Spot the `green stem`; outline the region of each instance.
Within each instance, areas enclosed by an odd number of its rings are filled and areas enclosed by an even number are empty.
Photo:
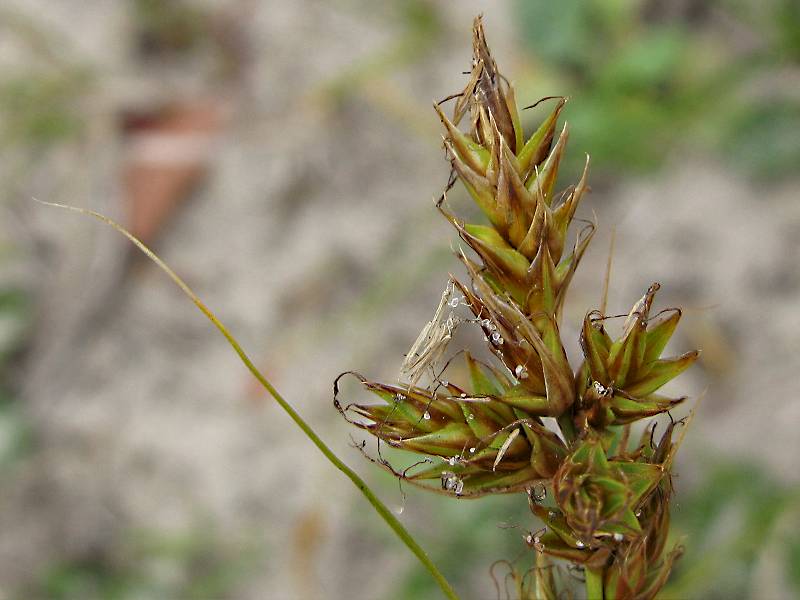
[[[587,567],[584,572],[585,574],[585,582],[586,596],[587,600],[604,600],[603,583],[603,569],[592,569]]]
[[[445,596],[451,600],[459,600],[454,590],[426,553],[395,516],[356,473],[340,460],[296,411],[282,396],[265,376],[258,369],[231,333],[183,280],[147,246],[122,226],[104,215],[90,210],[61,204],[39,201],[40,203],[89,215],[109,225],[125,236],[141,251],[172,279],[175,284],[192,300],[197,307],[220,332],[226,339],[244,365],[304,433],[333,465],[348,477],[367,499],[376,511],[430,573],[440,587]]]

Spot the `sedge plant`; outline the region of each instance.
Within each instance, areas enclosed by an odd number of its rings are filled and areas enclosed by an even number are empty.
[[[610,335],[605,307],[586,313],[579,340],[585,358],[576,371],[570,366],[558,328],[568,286],[596,228],[593,223],[585,223],[570,246],[568,235],[580,202],[588,190],[588,160],[578,183],[556,194],[555,186],[568,135],[565,125],[557,136],[558,120],[566,98],[545,98],[555,104],[546,120],[528,137],[524,136],[512,85],[498,70],[487,45],[480,16],[473,27],[473,60],[468,85],[456,95],[451,118],[436,104],[444,129],[444,143],[452,169],[450,186],[460,180],[489,223],[467,223],[449,210],[446,191],[436,205],[469,248],[456,253],[467,272],[467,283],[451,276],[433,319],[423,329],[402,364],[399,383],[377,383],[350,371],[334,382],[334,405],[347,420],[392,447],[424,456],[415,469],[396,470],[383,456],[372,460],[406,482],[456,498],[477,498],[494,494],[519,493],[546,527],[523,538],[536,555],[530,570],[512,573],[518,598],[549,600],[573,594],[557,567],[563,563],[585,573],[585,596],[592,599],[652,599],[665,583],[681,548],[666,549],[671,494],[671,470],[677,445],[673,420],[657,441],[651,426],[636,440],[631,440],[631,424],[667,412],[683,400],[656,393],[697,358],[697,351],[668,359],[660,357],[681,318],[680,309],[652,310],[658,284],[653,284],[627,314],[619,336]],[[94,211],[66,205],[42,202],[99,219],[125,236],[176,283],[224,337],[248,370],[324,456],[349,479],[437,582],[445,598],[457,598],[455,591],[417,541],[360,476],[337,456],[255,365],[233,335],[178,274],[120,224]],[[493,362],[481,361],[464,349],[465,382],[444,381],[436,368],[444,362],[454,330],[467,324],[481,329]],[[349,373],[381,402],[342,405],[338,397],[340,378]]]
[[[604,306],[588,312],[579,328],[583,362],[574,370],[568,360],[559,325],[568,287],[596,228],[592,221],[572,228],[579,204],[588,191],[588,160],[579,181],[560,192],[555,189],[569,129],[558,123],[566,98],[545,98],[553,106],[539,128],[525,137],[512,84],[500,73],[487,45],[480,16],[474,22],[472,67],[466,88],[445,100],[453,102],[452,116],[446,116],[441,103],[434,105],[443,125],[443,141],[452,170],[450,186],[459,180],[485,217],[484,223],[466,222],[449,209],[446,189],[436,205],[464,242],[456,253],[466,273],[465,281],[451,275],[438,308],[406,356],[397,383],[379,383],[349,371],[380,403],[341,403],[338,379],[334,388],[336,406],[349,422],[391,447],[423,456],[412,468],[398,469],[381,455],[371,460],[406,482],[459,499],[511,493],[524,494],[532,512],[545,526],[523,537],[536,556],[530,571],[513,573],[519,598],[552,599],[572,593],[569,582],[558,576],[560,565],[583,571],[587,598],[644,600],[655,597],[665,583],[681,548],[667,549],[673,459],[677,448],[674,420],[657,440],[653,422],[638,439],[632,439],[632,424],[669,411],[684,399],[659,395],[658,390],[696,361],[698,351],[667,358],[661,356],[681,317],[680,309],[654,310],[658,284],[653,284],[625,315],[617,336]],[[481,331],[490,361],[480,360],[467,350],[449,353],[449,343],[458,327],[474,327]],[[444,380],[443,373],[463,353],[463,381]]]

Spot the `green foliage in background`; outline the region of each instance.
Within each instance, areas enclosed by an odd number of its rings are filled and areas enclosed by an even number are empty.
[[[800,6],[791,0],[753,0],[729,1],[693,0],[671,3],[640,0],[565,0],[555,3],[544,0],[516,0],[520,38],[538,64],[527,85],[536,85],[541,95],[558,89],[573,97],[565,112],[573,127],[573,147],[591,152],[596,164],[608,174],[622,169],[643,171],[661,166],[673,153],[695,153],[697,147],[712,151],[724,162],[758,177],[769,178],[792,174],[800,160],[800,95],[788,81],[800,77]]]
[[[472,584],[482,587],[490,586],[490,563],[486,561],[487,557],[500,557],[512,559],[520,556],[520,546],[530,519],[510,497],[491,497],[482,502],[459,503],[445,507],[441,500],[431,502],[430,527],[426,544],[432,554],[438,557],[438,564],[450,580],[459,582],[464,589],[470,589]],[[389,594],[390,598],[437,598],[441,596],[435,583],[425,572],[413,566]],[[496,569],[500,579],[509,570]],[[419,497],[414,497],[413,504],[421,504]],[[466,558],[475,557],[474,561]]]
[[[21,290],[12,287],[0,288],[0,471],[11,465],[29,449],[31,440],[29,423],[23,414],[20,406],[14,402],[14,393],[12,372],[15,357],[24,345],[31,321],[31,306],[28,296]]]
[[[206,525],[181,535],[171,535],[149,531],[129,532],[113,556],[106,554],[54,564],[45,568],[31,588],[22,592],[21,597],[57,600],[86,600],[90,599],[119,600],[131,600],[143,598],[177,598],[188,600],[229,597],[234,590],[251,576],[253,572],[264,559],[263,552],[250,544],[237,544],[208,530]]]
[[[81,132],[85,124],[78,100],[85,88],[88,78],[84,72],[71,72],[22,74],[6,75],[0,82],[0,145],[5,146],[34,146],[39,147],[69,138]]]
[[[86,103],[94,80],[92,70],[80,61],[72,43],[56,29],[48,27],[22,10],[9,6],[0,6],[0,35],[10,42],[10,48],[23,52],[26,58],[24,64],[6,63],[0,73],[0,151],[40,150],[73,137],[83,131],[87,122]]]
[[[664,598],[680,597],[703,598],[714,600],[781,596],[790,586],[800,598],[800,487],[787,484],[768,474],[758,465],[739,462],[720,462],[705,469],[697,486],[678,499],[674,516],[674,535],[686,539],[686,555],[677,565],[670,584],[664,591]]]

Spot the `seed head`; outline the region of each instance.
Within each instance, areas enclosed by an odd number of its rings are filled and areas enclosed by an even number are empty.
[[[667,411],[682,400],[657,395],[659,388],[685,370],[697,357],[697,351],[672,358],[660,358],[681,317],[676,308],[649,316],[659,284],[653,284],[631,310],[616,341],[604,329],[609,317],[595,310],[586,315],[579,340],[585,359],[576,374],[568,361],[559,325],[567,288],[595,231],[594,223],[580,228],[571,245],[566,237],[588,185],[588,159],[577,183],[558,193],[555,187],[568,138],[568,128],[557,124],[567,99],[556,97],[548,115],[529,137],[524,134],[512,84],[500,73],[487,45],[480,17],[473,27],[473,60],[468,84],[456,98],[449,117],[440,104],[434,106],[444,127],[444,144],[453,172],[489,222],[470,223],[450,211],[445,193],[436,204],[466,245],[456,253],[468,273],[466,281],[450,280],[434,316],[423,329],[405,359],[399,384],[376,383],[353,374],[381,402],[336,406],[350,422],[391,446],[426,456],[427,468],[397,470],[382,458],[372,460],[401,478],[434,491],[460,497],[524,491],[532,512],[544,522],[546,528],[522,537],[537,555],[533,578],[511,573],[523,597],[561,598],[552,558],[564,559],[579,567],[601,572],[605,598],[651,599],[663,585],[679,550],[664,554],[669,526],[670,472],[676,447],[672,440],[674,421],[656,444],[650,428],[631,449],[629,423]],[[447,355],[457,325],[479,328],[494,363],[486,364],[464,351],[467,381],[457,383],[439,379],[452,360]],[[545,427],[545,417],[554,417],[560,432]]]

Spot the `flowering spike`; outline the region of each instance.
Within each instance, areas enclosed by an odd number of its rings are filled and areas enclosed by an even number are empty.
[[[696,360],[696,351],[672,358],[661,357],[680,319],[680,310],[670,309],[649,317],[659,285],[654,283],[630,311],[617,339],[607,333],[608,316],[596,310],[585,315],[579,336],[585,362],[575,372],[568,361],[559,325],[568,287],[595,232],[594,222],[576,229],[571,248],[567,236],[588,186],[589,156],[577,183],[558,193],[555,187],[570,133],[565,125],[555,135],[566,98],[561,97],[526,143],[513,87],[500,72],[487,46],[480,17],[473,27],[473,58],[469,81],[456,99],[451,118],[438,104],[434,107],[443,125],[444,144],[454,172],[489,223],[468,223],[450,212],[444,193],[437,206],[465,244],[455,252],[466,269],[467,281],[452,278],[444,297],[456,296],[452,321],[480,331],[493,361],[482,363],[465,351],[465,382],[441,382],[442,373],[434,373],[427,388],[418,384],[419,376],[400,386],[358,380],[383,401],[376,404],[356,404],[340,411],[357,426],[394,447],[425,455],[426,468],[398,471],[381,458],[372,460],[397,476],[434,492],[461,498],[526,491],[531,511],[545,523],[546,531],[524,536],[526,545],[537,552],[535,578],[514,576],[521,597],[554,598],[563,595],[548,559],[559,558],[585,567],[590,597],[651,599],[664,584],[679,551],[665,552],[669,521],[670,471],[677,446],[671,441],[675,421],[656,444],[651,428],[631,450],[629,423],[668,411],[684,399],[667,398],[656,392]],[[405,361],[429,368],[443,356],[452,331],[436,329],[443,315],[441,307],[416,341]],[[555,505],[545,506],[533,488],[553,490]],[[559,431],[555,430],[545,417],[554,417]]]

